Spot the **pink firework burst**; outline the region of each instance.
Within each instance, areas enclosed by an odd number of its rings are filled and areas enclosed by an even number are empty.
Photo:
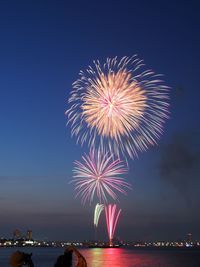
[[[109,238],[110,246],[112,246],[112,242],[116,228],[117,223],[121,212],[121,209],[118,209],[116,204],[109,204],[109,205],[105,207],[105,211],[106,219],[107,229]]]
[[[126,194],[125,189],[130,189],[131,187],[129,183],[125,182],[124,178],[120,177],[128,172],[127,168],[124,162],[119,159],[113,159],[113,156],[107,153],[103,153],[98,150],[97,151],[91,150],[89,154],[82,157],[83,162],[75,161],[75,167],[73,171],[74,173],[72,183],[76,184],[75,185],[76,197],[80,197],[83,204],[87,202],[92,203],[94,197],[97,197],[100,203],[106,203],[109,196],[112,199],[117,200],[118,198],[117,193],[121,193]]]

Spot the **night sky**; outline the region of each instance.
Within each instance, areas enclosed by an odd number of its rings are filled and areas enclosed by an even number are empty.
[[[73,162],[88,150],[76,144],[75,138],[71,138],[70,127],[66,127],[67,120],[63,112],[68,108],[67,101],[73,83],[78,77],[79,70],[87,67],[95,58],[104,61],[107,57],[136,55],[144,60],[148,68],[163,74],[166,84],[171,87],[170,94],[170,120],[166,121],[164,133],[156,146],[143,153],[139,153],[139,158],[129,162],[129,173],[126,178],[133,184],[133,190],[128,192],[128,196],[120,196],[120,205],[122,213],[116,233],[119,238],[127,240],[183,239],[190,231],[195,239],[200,239],[200,193],[200,133],[199,106],[200,92],[199,88],[200,36],[200,1],[80,1],[2,0],[0,4],[0,163],[0,237],[11,237],[13,230],[17,228],[24,232],[28,229],[33,229],[33,238],[40,239],[73,240],[94,239],[93,214],[94,205],[82,207],[79,199],[75,199],[73,185],[68,184],[72,177]],[[107,239],[104,218],[101,217],[98,235],[102,239]]]

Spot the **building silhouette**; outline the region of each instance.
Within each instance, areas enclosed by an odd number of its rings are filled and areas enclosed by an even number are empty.
[[[13,238],[14,240],[19,239],[23,236],[21,236],[21,231],[19,229],[15,229],[13,233]]]
[[[32,240],[32,230],[27,230],[26,239],[28,240]]]
[[[187,240],[186,238],[187,243],[191,244],[192,242],[192,234],[190,233],[187,234]]]

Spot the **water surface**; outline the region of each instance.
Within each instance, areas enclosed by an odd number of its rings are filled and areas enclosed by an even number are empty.
[[[154,249],[148,250],[148,249],[114,248],[109,248],[105,249],[97,248],[93,248],[89,249],[80,249],[79,251],[83,254],[87,261],[89,267],[200,267],[200,250],[191,249],[177,250],[162,250]],[[14,251],[19,250],[26,252],[32,252],[33,254],[32,258],[36,267],[53,267],[57,257],[64,253],[64,248],[0,248],[0,267],[9,267],[9,257]]]

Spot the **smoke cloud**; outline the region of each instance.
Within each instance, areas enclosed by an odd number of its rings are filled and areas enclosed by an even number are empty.
[[[190,202],[197,192],[200,184],[200,138],[200,132],[195,131],[191,131],[187,133],[181,133],[173,135],[170,142],[166,145],[161,148],[161,157],[159,167],[160,177],[173,186],[186,200]]]

